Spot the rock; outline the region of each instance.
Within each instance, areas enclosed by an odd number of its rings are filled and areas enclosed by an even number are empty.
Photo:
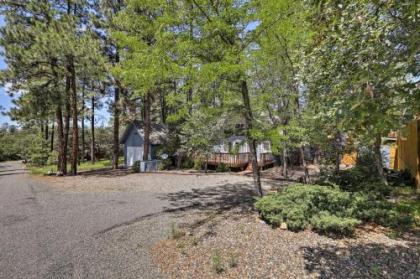
[[[281,222],[280,229],[285,230],[289,229],[288,228],[287,223],[283,222],[282,224]]]

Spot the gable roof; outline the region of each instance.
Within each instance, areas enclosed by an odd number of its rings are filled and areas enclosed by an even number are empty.
[[[160,124],[152,123],[151,126],[150,140],[151,144],[162,144],[166,141],[167,137],[167,129],[164,125]],[[120,144],[124,144],[129,136],[132,129],[137,129],[138,132],[141,137],[144,137],[143,128],[144,125],[142,121],[136,120],[132,122],[126,127],[126,128],[120,139]]]

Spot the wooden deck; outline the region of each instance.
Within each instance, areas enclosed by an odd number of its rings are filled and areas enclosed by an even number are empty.
[[[231,168],[245,168],[251,161],[251,154],[249,153],[230,154],[228,153],[213,153],[207,157],[207,164],[216,166],[222,163],[226,165]],[[273,155],[270,153],[262,153],[260,155],[260,159],[257,164],[261,167],[274,163]]]

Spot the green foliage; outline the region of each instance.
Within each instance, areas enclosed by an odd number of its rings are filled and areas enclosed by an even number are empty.
[[[315,185],[297,185],[287,187],[284,191],[274,194],[269,195],[258,200],[255,205],[263,218],[276,227],[285,221],[291,230],[301,230],[311,226],[311,220],[322,212],[326,212],[339,217],[346,217],[347,211],[351,203],[351,198],[349,193],[343,192],[337,188]]]
[[[261,217],[274,226],[278,226],[283,222],[287,223],[288,228],[292,230],[301,230],[311,227],[321,232],[330,232],[342,234],[351,234],[354,230],[355,226],[363,222],[374,222],[384,226],[404,228],[410,227],[413,223],[413,212],[407,209],[400,208],[384,199],[379,198],[375,195],[362,192],[351,193],[342,191],[337,187],[314,185],[301,185],[297,184],[289,187],[282,191],[262,198],[255,203],[256,208],[260,213]]]
[[[400,187],[409,186],[413,188],[415,187],[415,181],[411,174],[410,170],[404,169],[406,170],[389,170],[387,174],[387,180],[389,184],[395,187]]]
[[[324,233],[329,233],[329,232],[342,235],[350,235],[354,233],[354,227],[362,222],[354,218],[343,217],[339,217],[335,215],[331,215],[330,213],[326,212],[320,212],[320,214],[312,218],[311,224],[315,230]]]
[[[213,269],[219,274],[223,272],[225,269],[223,262],[223,260],[219,250],[218,251],[217,249],[212,252],[211,259]]]
[[[170,158],[162,160],[159,166],[159,170],[167,170],[171,168],[172,166],[172,162]]]
[[[202,169],[203,163],[201,159],[195,159],[194,162],[194,170],[200,171]]]
[[[217,165],[216,170],[218,172],[226,172],[230,171],[229,167],[224,163],[221,163]]]
[[[135,161],[133,165],[132,164],[132,169],[135,173],[139,173],[140,171],[140,161]]]
[[[182,168],[185,169],[192,169],[194,167],[195,163],[195,161],[188,157],[186,158],[182,161]]]

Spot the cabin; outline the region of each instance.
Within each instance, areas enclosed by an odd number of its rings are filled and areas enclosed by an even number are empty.
[[[251,151],[249,145],[245,136],[233,136],[221,141],[212,147],[213,151],[208,157],[207,160],[207,164],[210,165],[216,166],[222,163],[231,168],[235,168],[244,169],[251,165]],[[270,141],[266,140],[258,143],[257,148],[257,159],[259,167],[263,167],[274,164],[274,160],[271,149],[271,145]]]
[[[126,128],[120,139],[120,144],[124,144],[124,163],[127,168],[133,166],[136,161],[143,161],[144,142],[143,121],[132,121]],[[149,149],[148,160],[157,160],[157,152],[158,148],[166,142],[167,136],[167,130],[162,124],[151,124],[150,143]]]

